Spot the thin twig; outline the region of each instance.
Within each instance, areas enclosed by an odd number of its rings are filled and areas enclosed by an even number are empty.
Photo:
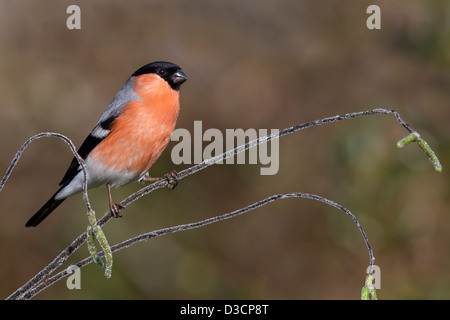
[[[378,114],[388,115],[392,114],[396,117],[397,121],[411,133],[414,131],[403,121],[397,111],[378,108],[372,110],[350,113],[343,115],[338,115],[320,120],[305,123],[290,127],[282,130],[277,133],[270,134],[261,138],[255,139],[215,157],[205,160],[201,163],[179,172],[177,176],[179,180],[203,170],[212,165],[225,160],[260,144],[290,134],[315,126],[326,124],[349,119]],[[141,197],[158,189],[165,187],[167,183],[164,179],[158,182],[147,186],[134,193],[119,203],[125,207]],[[99,220],[99,224],[102,225],[110,219],[109,211],[104,217]]]
[[[59,133],[48,132],[44,132],[35,135],[29,138],[21,147],[17,152],[6,171],[5,175],[0,182],[0,193],[3,188],[26,148],[35,140],[46,137],[54,138],[58,138],[64,141],[69,145],[70,149],[81,166],[84,175],[83,192],[83,198],[86,204],[88,211],[92,211],[91,205],[89,201],[87,190],[87,176],[86,169],[84,164],[84,160],[79,155],[75,146],[71,140],[65,136]]]
[[[154,231],[142,234],[122,242],[111,247],[112,252],[120,251],[136,244],[147,240],[153,238],[167,235],[182,231],[190,230],[202,227],[214,223],[233,218],[261,207],[272,202],[279,200],[293,198],[303,198],[318,201],[334,207],[344,212],[351,217],[361,233],[369,253],[369,265],[373,266],[375,260],[372,248],[369,243],[368,238],[364,230],[354,214],[344,207],[330,200],[317,195],[297,192],[295,193],[277,194],[232,212],[200,221],[192,223],[175,226]],[[50,286],[72,273],[68,268],[47,279],[29,291],[21,298],[26,299],[30,299]],[[80,268],[86,266],[94,261],[91,256],[73,265]],[[104,256],[104,251],[97,255]]]
[[[403,121],[398,113],[394,110],[390,110],[378,108],[372,110],[350,113],[343,115],[339,115],[297,125],[249,142],[234,149],[212,158],[206,160],[201,163],[184,170],[178,173],[178,181],[206,168],[218,162],[236,155],[262,143],[315,126],[356,118],[378,114],[387,115],[393,114],[398,122],[411,133],[414,131]],[[26,297],[31,297],[31,291],[58,268],[70,255],[86,242],[86,231],[80,235],[65,249],[47,266],[25,284],[8,297],[8,299],[20,299]],[[124,207],[155,190],[165,187],[167,184],[167,180],[162,180],[142,188],[125,199],[120,204]],[[112,216],[110,211],[107,211],[103,217],[99,219],[97,225],[101,227],[109,221]],[[3,186],[4,182],[10,174],[15,164],[8,169],[6,177],[0,186],[0,191]],[[31,142],[32,137],[23,145],[25,146]],[[53,134],[44,133],[43,135],[53,136]],[[18,162],[15,157],[13,161]],[[364,238],[367,244],[367,238]],[[371,254],[371,263],[373,257]]]
[[[62,140],[68,144],[70,149],[79,163],[82,169],[84,177],[83,188],[83,199],[87,207],[88,212],[93,211],[89,199],[87,189],[87,175],[84,161],[79,155],[75,146],[71,140],[65,136],[59,133],[47,132],[43,132],[35,135],[29,138],[19,149],[8,167],[4,176],[0,182],[0,193],[3,188],[22,155],[31,142],[44,137],[51,138],[57,138]],[[61,252],[52,262],[39,272],[22,287],[15,292],[15,293],[28,291],[35,283],[38,283],[51,274],[57,268],[74,252],[85,242],[85,234],[83,234],[73,241],[71,245]]]

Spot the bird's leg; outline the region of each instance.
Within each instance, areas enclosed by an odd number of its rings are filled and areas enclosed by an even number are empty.
[[[120,210],[124,208],[123,207],[121,204],[115,202],[114,203],[112,199],[111,188],[110,184],[107,184],[108,195],[109,199],[109,204],[111,212],[114,218],[117,218],[122,217],[119,213]]]
[[[173,172],[167,173],[162,177],[155,178],[153,177],[145,177],[141,180],[144,181],[148,181],[152,182],[159,181],[164,179],[168,182],[167,187],[169,190],[173,190],[178,184],[178,175],[176,171],[175,170],[171,171]]]

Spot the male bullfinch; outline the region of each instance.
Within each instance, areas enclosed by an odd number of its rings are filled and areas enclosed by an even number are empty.
[[[119,216],[120,205],[112,201],[111,192],[111,187],[116,187],[137,181],[154,181],[161,178],[150,178],[147,173],[166,147],[174,130],[179,111],[179,94],[180,86],[188,79],[180,67],[172,63],[159,61],[145,65],[131,75],[106,109],[95,126],[78,151],[79,155],[84,159],[87,177],[88,189],[106,184],[108,193],[111,212],[115,217]],[[60,188],[26,224],[26,227],[35,227],[40,223],[57,207],[68,197],[83,190],[84,174],[75,156],[60,183]]]

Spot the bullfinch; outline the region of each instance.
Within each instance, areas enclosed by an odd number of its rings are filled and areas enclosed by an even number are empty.
[[[106,109],[93,129],[80,147],[78,151],[85,164],[88,189],[103,185],[107,186],[110,210],[114,217],[119,217],[120,204],[113,202],[111,194],[111,187],[118,187],[136,181],[154,181],[162,178],[150,178],[147,172],[160,156],[170,140],[179,112],[179,96],[180,86],[187,80],[187,76],[178,65],[169,62],[157,61],[148,64],[140,68],[131,75]],[[67,171],[59,184],[60,188],[26,224],[26,227],[34,227],[41,223],[44,219],[68,197],[83,191],[84,176],[83,171],[76,158],[74,157]]]

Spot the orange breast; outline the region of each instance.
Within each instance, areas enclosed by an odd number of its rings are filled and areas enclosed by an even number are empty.
[[[98,161],[106,167],[120,171],[132,171],[139,177],[146,173],[159,157],[167,145],[175,126],[179,111],[179,92],[171,89],[167,82],[152,73],[136,77],[134,84],[135,91],[141,99],[130,103],[124,106],[121,115],[113,122],[111,130],[108,136],[92,151],[90,156],[93,161]]]

